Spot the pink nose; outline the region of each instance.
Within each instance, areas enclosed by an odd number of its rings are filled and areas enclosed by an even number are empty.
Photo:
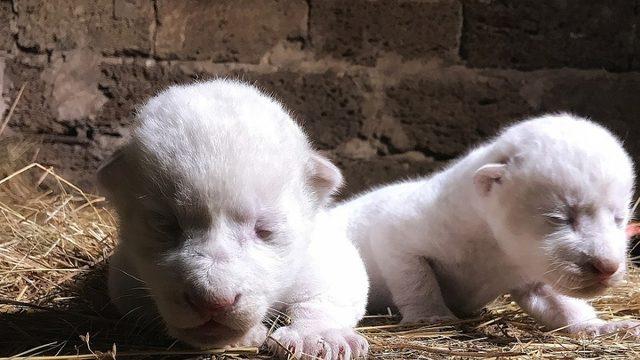
[[[193,292],[186,292],[185,297],[186,301],[198,312],[202,314],[212,314],[220,312],[229,311],[238,301],[240,297],[240,294],[229,297],[222,297],[206,296]]]
[[[620,266],[618,262],[612,260],[595,258],[590,263],[599,276],[607,278],[615,274],[618,270]]]

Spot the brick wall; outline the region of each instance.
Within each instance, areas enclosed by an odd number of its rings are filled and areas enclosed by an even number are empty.
[[[573,0],[422,0],[405,1],[323,0],[237,0],[201,1],[128,0],[64,1],[0,0],[0,112],[6,112],[23,83],[27,85],[10,122],[10,131],[38,135],[42,140],[38,160],[56,166],[75,181],[91,186],[96,166],[125,139],[136,106],[167,84],[217,76],[234,76],[253,81],[275,94],[293,110],[319,148],[327,150],[345,172],[349,184],[344,195],[390,180],[426,173],[465,151],[468,147],[494,134],[499,127],[524,116],[563,110],[589,116],[616,131],[635,158],[640,154],[640,72],[640,54],[638,0],[583,1]]]

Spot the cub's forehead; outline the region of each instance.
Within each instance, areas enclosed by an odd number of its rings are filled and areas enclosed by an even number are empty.
[[[506,158],[512,158],[521,162],[523,166],[550,176],[559,177],[567,181],[588,182],[594,186],[621,183],[631,184],[635,175],[631,159],[624,149],[620,140],[610,131],[594,122],[568,114],[557,114],[536,118],[518,123],[506,129],[496,141],[497,146],[501,149]]]
[[[565,205],[590,209],[607,208],[613,210],[623,210],[630,205],[632,189],[623,183],[617,182],[600,182],[581,181],[581,180],[569,182],[555,179],[546,184],[543,184],[532,192],[533,197],[539,197],[545,200],[550,201],[557,205]]]
[[[239,82],[223,80],[215,80],[207,82],[184,86],[174,86],[154,97],[140,110],[136,127],[133,136],[148,152],[163,156],[189,157],[195,160],[208,160],[212,158],[231,159],[236,153],[238,159],[251,154],[265,156],[279,153],[282,158],[292,153],[308,152],[310,147],[305,134],[280,103],[251,86]]]
[[[603,127],[591,121],[567,114],[556,114],[524,121],[506,129],[496,141],[500,154],[513,163],[521,180],[528,182],[533,201],[544,201],[551,198],[598,207],[603,206],[614,208],[626,207],[631,197],[635,179],[632,161],[615,135]]]
[[[293,188],[297,187],[300,183],[280,181],[276,183],[266,184],[256,179],[252,182],[245,178],[238,181],[226,181],[203,183],[196,181],[184,181],[179,183],[174,199],[174,205],[187,216],[194,208],[199,212],[217,213],[221,211],[239,219],[251,218],[266,212],[270,213],[281,211],[282,200],[291,195]]]
[[[295,162],[281,163],[244,157],[244,161],[230,162],[213,162],[204,166],[194,163],[190,165],[186,162],[163,161],[161,166],[150,168],[140,167],[146,181],[141,182],[141,188],[137,189],[137,193],[145,195],[147,199],[147,208],[158,207],[159,213],[164,208],[168,208],[181,218],[188,219],[201,217],[205,214],[214,214],[223,212],[240,219],[251,218],[264,213],[282,212],[293,202],[303,204],[307,201],[308,193],[306,185],[305,164],[299,159]],[[271,159],[267,156],[262,156],[263,160]]]
[[[515,181],[516,186],[523,186],[526,199],[520,200],[530,203],[537,208],[547,210],[566,206],[588,210],[608,209],[615,212],[623,211],[629,206],[633,192],[633,182],[627,177],[621,176],[596,167],[591,168],[577,167],[569,163],[550,159],[546,162],[531,167],[515,176],[525,181]]]
[[[158,192],[163,188],[172,189],[176,197],[214,199],[219,202],[249,204],[253,201],[270,202],[292,189],[300,189],[311,152],[311,148],[305,134],[284,108],[276,101],[248,85],[231,81],[218,80],[197,84],[170,88],[149,101],[139,112],[138,125],[134,132],[132,143],[141,156],[141,171],[147,171],[150,178],[157,177]]]

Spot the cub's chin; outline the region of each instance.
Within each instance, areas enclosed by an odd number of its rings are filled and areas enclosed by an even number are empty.
[[[235,346],[239,344],[246,333],[246,330],[238,330],[215,322],[212,320],[204,324],[193,328],[183,329],[168,327],[168,331],[170,335],[194,347],[199,348],[224,347]]]
[[[606,285],[597,283],[591,285],[579,288],[574,288],[570,289],[564,288],[555,288],[563,294],[571,297],[587,299],[595,297],[601,295],[607,291],[610,287]]]
[[[247,313],[246,309],[239,310],[224,314],[220,314],[198,325],[186,328],[173,326],[165,322],[165,324],[169,335],[185,343],[197,348],[201,348],[247,346],[247,339],[252,337],[252,331],[258,326],[262,324],[262,317],[258,316],[254,313]]]
[[[602,282],[592,278],[585,279],[581,281],[567,281],[570,276],[563,278],[561,275],[560,278],[551,279],[547,279],[547,284],[551,285],[555,290],[564,295],[576,298],[589,299],[601,295],[607,291],[613,284],[606,282]]]

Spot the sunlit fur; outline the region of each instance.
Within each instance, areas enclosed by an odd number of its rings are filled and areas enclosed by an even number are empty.
[[[370,310],[380,311],[393,303],[399,308],[405,322],[430,321],[472,315],[501,294],[510,292],[523,308],[549,328],[566,327],[567,331],[596,333],[634,326],[634,322],[607,323],[597,319],[594,310],[586,302],[575,298],[595,296],[624,277],[627,241],[624,230],[628,218],[634,180],[632,163],[621,144],[609,131],[590,121],[567,114],[556,114],[524,121],[507,128],[495,139],[475,149],[446,169],[428,178],[385,186],[340,205],[331,214],[343,218],[365,261],[371,282]],[[607,280],[599,278],[591,265],[596,259],[619,265],[619,270]]]
[[[111,263],[109,289],[112,300],[124,314],[134,312],[150,318],[158,311],[169,333],[177,338],[195,346],[260,345],[268,333],[262,320],[273,321],[277,315],[291,318],[292,323],[273,335],[284,334],[283,342],[288,341],[285,331],[303,340],[320,336],[327,338],[326,345],[314,343],[298,350],[321,352],[323,346],[342,346],[348,339],[354,346],[353,353],[363,355],[366,351],[366,341],[351,329],[364,314],[367,289],[367,278],[357,252],[342,232],[336,230],[325,215],[324,205],[341,182],[340,172],[328,161],[313,151],[305,135],[279,103],[246,84],[224,79],[183,86],[173,86],[153,98],[140,109],[132,138],[99,172],[99,179],[117,209],[120,221],[120,242]],[[185,295],[188,291],[207,298],[228,299],[240,294],[237,304],[231,310],[205,316],[194,309]],[[258,227],[271,233],[267,238],[258,238]]]

